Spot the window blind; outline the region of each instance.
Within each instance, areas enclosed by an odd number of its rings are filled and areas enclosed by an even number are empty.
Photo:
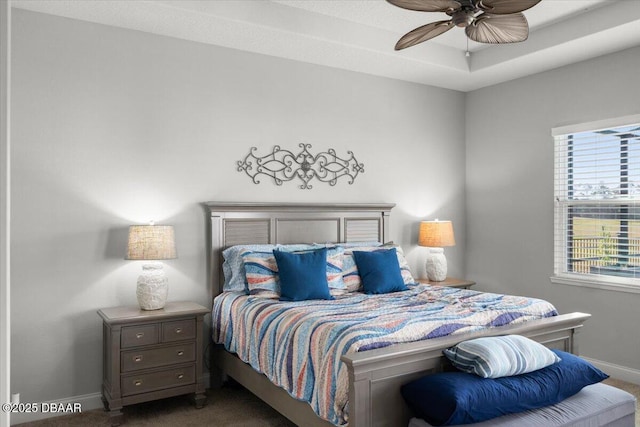
[[[585,276],[599,280],[640,285],[640,228],[640,117],[633,117],[634,121],[618,124],[607,123],[608,127],[601,128],[579,125],[575,131],[569,128],[554,129],[555,152],[555,275]]]

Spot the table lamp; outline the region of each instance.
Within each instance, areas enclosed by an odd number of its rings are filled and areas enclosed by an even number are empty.
[[[160,226],[151,224],[152,225],[133,225],[129,227],[129,233],[126,260],[138,260],[153,261],[177,258],[173,226]],[[163,308],[166,303],[168,292],[168,279],[164,272],[162,262],[150,262],[142,265],[143,273],[138,277],[136,294],[140,308],[144,310],[154,310]]]
[[[441,221],[437,220],[431,221],[423,221],[420,223],[418,244],[421,246],[429,247],[429,255],[426,262],[426,269],[429,281],[444,281],[447,276],[447,263],[443,247],[451,246],[455,246],[455,238],[451,221]]]

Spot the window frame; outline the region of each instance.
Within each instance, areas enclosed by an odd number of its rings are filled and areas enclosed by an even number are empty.
[[[562,160],[558,159],[558,144],[563,144],[568,151],[571,141],[571,135],[577,133],[601,130],[632,125],[640,122],[640,114],[557,127],[552,128],[554,157],[554,274],[550,277],[551,283],[579,286],[625,292],[640,293],[640,280],[633,278],[572,272],[568,272],[569,252],[569,242],[572,232],[569,210],[576,206],[584,205],[595,206],[617,206],[621,209],[629,209],[632,205],[637,206],[640,201],[632,199],[579,200],[568,197],[560,197],[564,192],[570,195],[573,191],[571,186],[573,178],[570,163],[571,155],[565,156]],[[558,165],[559,161],[564,161],[561,171],[567,176],[559,180],[558,175],[560,169]],[[621,170],[625,168],[621,162]]]

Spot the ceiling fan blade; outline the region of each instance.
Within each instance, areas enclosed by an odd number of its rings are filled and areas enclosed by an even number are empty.
[[[482,43],[496,44],[521,42],[527,40],[529,31],[527,20],[523,14],[519,13],[507,15],[492,15],[483,13],[475,19],[473,23],[466,28],[466,34],[471,40]]]
[[[417,28],[406,34],[401,38],[400,38],[395,47],[395,50],[399,50],[407,48],[433,38],[444,33],[445,32],[454,27],[453,22],[449,20],[445,21],[440,21],[431,23]]]
[[[490,14],[509,14],[518,13],[528,9],[538,4],[542,0],[477,0],[476,7]]]
[[[459,10],[462,6],[458,1],[452,0],[386,0],[390,3],[398,7],[415,11],[432,12],[446,12],[452,10]]]

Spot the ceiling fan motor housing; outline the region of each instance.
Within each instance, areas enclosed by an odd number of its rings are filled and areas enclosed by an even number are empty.
[[[470,25],[473,21],[475,17],[474,14],[474,10],[464,9],[463,10],[459,10],[455,12],[452,16],[452,21],[456,26],[461,27],[466,27]]]

